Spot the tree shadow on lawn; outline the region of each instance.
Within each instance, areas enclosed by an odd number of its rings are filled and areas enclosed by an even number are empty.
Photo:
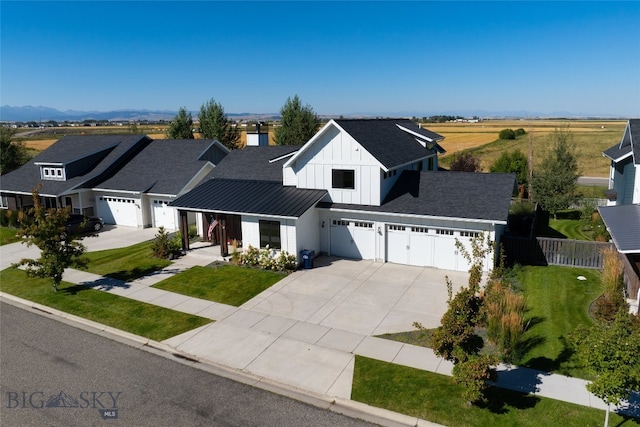
[[[487,409],[491,412],[497,414],[504,414],[508,412],[509,407],[519,410],[523,410],[532,408],[536,406],[540,400],[540,398],[527,392],[522,392],[494,386],[490,386],[487,390],[485,394],[487,401],[483,403],[478,403],[477,406],[481,408]]]
[[[152,267],[143,268],[137,267],[131,270],[124,270],[108,273],[104,276],[114,279],[126,282],[129,282],[145,276],[159,273],[161,269],[156,266],[150,266]]]
[[[530,359],[525,363],[525,366],[530,368],[548,372],[552,372],[559,371],[562,366],[569,361],[575,352],[570,347],[566,341],[565,337],[560,337],[560,341],[562,342],[563,348],[560,353],[554,360],[543,356]]]

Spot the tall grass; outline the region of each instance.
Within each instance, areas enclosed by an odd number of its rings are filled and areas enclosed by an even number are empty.
[[[524,319],[525,303],[523,295],[515,292],[510,286],[505,284],[499,280],[495,280],[487,286],[485,293],[484,310],[486,322],[487,336],[490,341],[498,346],[505,360],[511,360],[517,348],[520,339],[524,331]]]
[[[602,294],[595,302],[593,312],[595,317],[599,319],[609,321],[613,320],[620,309],[627,308],[624,297],[623,266],[622,262],[615,248],[610,247],[603,250],[603,269],[601,274]]]

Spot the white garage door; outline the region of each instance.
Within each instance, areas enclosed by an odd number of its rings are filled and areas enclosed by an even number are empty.
[[[99,197],[97,206],[98,216],[102,217],[105,223],[110,224],[114,224],[128,226],[137,227],[137,214],[136,199],[130,199],[107,196]]]
[[[362,259],[375,259],[375,233],[372,222],[337,220],[333,219],[331,223],[330,237],[331,241],[331,247],[330,251],[331,255],[349,258]]]
[[[438,268],[450,270],[468,271],[469,265],[455,245],[456,239],[462,242],[469,252],[470,250],[470,237],[476,233],[471,232],[457,231],[445,229],[429,229],[425,227],[396,225],[387,225],[387,261],[395,263]]]
[[[154,220],[154,227],[164,227],[165,229],[173,231],[176,230],[175,215],[175,209],[168,206],[169,201],[165,200],[154,200],[152,201]]]
[[[420,266],[433,266],[433,257],[435,236],[429,234],[429,230],[425,227],[394,225],[387,225],[387,261],[402,264],[406,264]]]

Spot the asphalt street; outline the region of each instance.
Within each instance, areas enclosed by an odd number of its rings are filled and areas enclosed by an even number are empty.
[[[200,370],[171,359],[126,345],[5,303],[0,303],[0,426],[46,425],[51,426],[86,426],[97,425],[120,426],[158,426],[162,425],[201,426],[364,426],[369,424]]]

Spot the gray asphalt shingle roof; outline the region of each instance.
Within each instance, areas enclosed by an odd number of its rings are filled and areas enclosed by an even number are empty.
[[[88,135],[86,136],[65,136],[17,170],[1,176],[0,189],[7,192],[22,193],[29,193],[41,182],[42,186],[39,191],[41,195],[59,196],[77,188],[88,186],[113,174],[133,156],[152,141],[145,135]],[[67,177],[67,181],[41,180],[40,173],[40,167],[35,163],[59,163],[68,164],[74,162],[82,163],[82,159],[90,158],[95,155],[90,161],[85,162],[83,171],[73,177]]]
[[[249,146],[239,150],[233,150],[221,161],[211,175],[216,178],[241,179],[282,182],[283,174],[282,167],[287,158],[272,162],[271,160],[277,159],[300,150],[300,146]]]
[[[203,211],[242,214],[254,214],[298,218],[314,205],[328,193],[324,190],[298,189],[294,187],[284,186],[280,182],[272,181],[241,180],[220,178],[216,178],[205,182],[169,204],[175,207]]]
[[[212,150],[221,150],[214,140],[154,140],[114,176],[95,187],[102,189],[132,191],[159,194],[175,195],[179,194],[201,169],[206,165],[207,161],[200,159],[205,151]]]
[[[398,125],[431,139],[437,143],[445,138],[434,132],[421,128],[409,119],[335,119],[334,121],[360,144],[374,157],[388,169],[413,162],[432,154],[437,150],[443,150],[437,144],[431,151],[416,141],[416,136],[400,129]]]
[[[609,231],[618,251],[622,253],[640,253],[640,205],[633,205],[623,205],[600,207],[598,209],[606,226]]]
[[[506,223],[511,199],[516,182],[514,174],[478,173],[439,171],[404,171],[381,206],[367,206],[321,202],[318,207],[387,213],[394,213],[436,217],[444,217],[470,219]]]

